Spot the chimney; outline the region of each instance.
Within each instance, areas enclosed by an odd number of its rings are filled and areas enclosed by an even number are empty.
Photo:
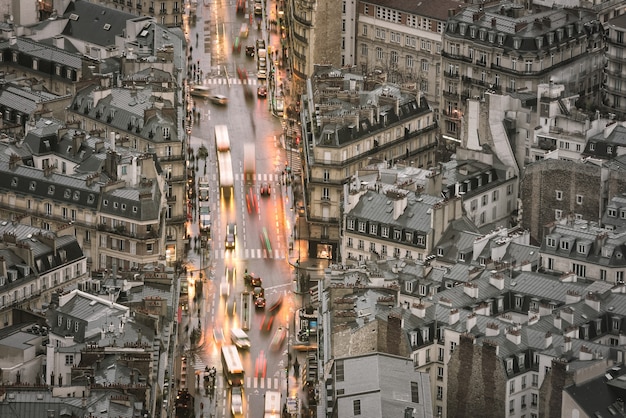
[[[495,272],[497,271],[492,271],[489,279],[489,283],[493,286],[497,288],[499,290],[503,290],[504,288],[504,276],[500,273]]]
[[[407,199],[408,194],[398,191],[391,190],[393,191],[387,191],[386,196],[392,201],[393,207],[393,217],[396,221],[403,213],[407,206],[408,197]]]
[[[521,331],[518,329],[514,328],[510,328],[506,334],[507,339],[513,343],[517,345],[521,345]]]
[[[471,297],[472,298],[477,299],[478,297],[478,286],[475,284],[470,282],[466,282],[464,285],[464,293]]]
[[[499,327],[497,323],[488,323],[485,330],[485,334],[487,337],[491,337],[499,335]]]
[[[592,292],[590,292],[586,295],[585,300],[585,304],[589,306],[597,312],[600,312],[600,301],[597,296]]]
[[[560,314],[561,318],[570,324],[574,324],[574,311],[570,307],[566,307],[560,311]]]
[[[565,302],[567,305],[575,303],[580,301],[581,300],[581,296],[580,295],[577,291],[573,290],[568,290],[566,294],[566,302]]]
[[[0,256],[0,277],[6,277],[7,275],[7,266],[5,258],[2,256]]]
[[[477,315],[475,313],[471,313],[473,314],[468,315],[466,322],[467,329],[468,333],[472,328],[476,326],[477,319]]]
[[[63,49],[64,49],[65,45],[64,44],[64,37],[61,35],[55,35],[53,39],[53,44],[56,48]]]
[[[587,347],[583,345],[580,347],[579,354],[579,359],[582,361],[588,361],[593,360],[594,356],[593,351]]]
[[[562,329],[562,322],[559,313],[558,313],[554,316],[553,321],[553,323],[554,327],[560,330]]]
[[[449,325],[451,325],[456,324],[459,320],[459,315],[460,317],[459,310],[457,309],[451,309],[449,313]]]
[[[551,332],[548,331],[545,335],[545,348],[549,348],[552,344],[553,338]]]
[[[564,337],[564,341],[563,350],[564,352],[568,352],[571,351],[572,347],[571,337]]]
[[[497,22],[496,18],[492,18],[491,22],[491,26],[494,27],[496,27]]]

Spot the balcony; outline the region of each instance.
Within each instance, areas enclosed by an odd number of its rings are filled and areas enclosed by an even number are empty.
[[[149,7],[148,9],[149,13],[154,13],[154,7]]]
[[[457,71],[444,71],[444,76],[450,78],[459,78],[459,72]]]
[[[174,13],[172,14],[176,14],[180,13],[180,9],[178,8],[174,8],[172,12]]]
[[[482,80],[476,79],[466,76],[462,76],[462,81],[466,83],[470,83],[471,84],[483,87],[487,87],[488,83],[487,82]]]
[[[443,96],[448,99],[454,100],[458,100],[459,98],[459,94],[456,92],[443,91]]]
[[[182,155],[178,155],[160,156],[159,159],[161,161],[181,161],[185,160],[185,156],[181,154]]]
[[[293,16],[294,20],[299,23],[305,26],[311,26],[312,24],[313,23],[309,20],[306,20],[306,18],[299,16],[294,10]]]
[[[478,60],[474,63],[478,66],[482,67],[486,67],[487,64],[486,61],[485,61]]]
[[[176,202],[176,195],[168,195],[170,196],[166,196],[167,203],[168,202]]]
[[[303,44],[308,45],[308,39],[303,36],[300,35],[294,31],[293,35],[295,39],[302,43]]]
[[[159,12],[159,14],[163,15],[167,14],[167,10],[165,9],[160,9]]]
[[[442,50],[441,55],[444,57],[449,59],[462,61],[468,63],[472,63],[473,59],[467,56],[453,54],[443,51]]]

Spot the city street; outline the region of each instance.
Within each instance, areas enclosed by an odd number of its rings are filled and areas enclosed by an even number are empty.
[[[182,380],[195,399],[195,416],[231,417],[229,387],[222,375],[220,349],[223,344],[231,344],[230,333],[231,328],[246,328],[251,341],[251,349],[240,352],[245,372],[243,388],[244,416],[250,416],[249,411],[262,411],[265,390],[276,390],[284,394],[287,387],[285,371],[290,335],[278,346],[270,347],[270,341],[279,327],[292,327],[296,298],[292,297],[293,275],[289,263],[289,244],[293,226],[289,221],[293,203],[284,184],[284,172],[288,164],[282,144],[283,127],[280,119],[272,115],[267,98],[257,97],[257,87],[266,81],[257,79],[256,57],[246,56],[246,46],[254,46],[257,38],[269,41],[264,18],[260,19],[262,31],[248,18],[252,11],[251,3],[244,14],[237,14],[235,2],[225,1],[201,2],[197,4],[195,25],[190,22],[186,28],[190,49],[188,81],[207,87],[208,97],[190,96],[190,150],[198,159],[190,159],[189,164],[195,172],[195,188],[200,178],[208,178],[211,231],[203,249],[198,219],[197,192],[193,197],[194,212],[188,226],[191,248],[185,267],[189,286],[188,309],[184,311],[180,331],[180,354],[186,357]],[[215,125],[226,125],[229,133],[234,182],[234,194],[229,198],[220,195],[220,177],[217,163],[214,130]],[[251,295],[243,294],[246,289],[243,278],[246,271],[262,278],[268,308],[255,310]],[[244,149],[246,144],[254,144],[255,172],[251,182],[246,180],[244,174]],[[260,329],[269,307],[281,298],[283,302],[273,315],[272,329],[263,333]],[[228,223],[236,225],[235,249],[227,249],[225,243]],[[217,369],[215,393],[205,386],[205,377],[212,366]],[[209,97],[219,94],[227,98],[227,104],[218,104]],[[240,32],[243,23],[250,29],[247,38]],[[261,187],[270,191],[261,196]],[[203,146],[207,157],[202,159]],[[240,50],[235,46],[238,36]]]

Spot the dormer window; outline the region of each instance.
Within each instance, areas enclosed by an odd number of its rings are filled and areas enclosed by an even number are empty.
[[[595,144],[594,142],[590,142],[589,145],[589,150],[591,151],[595,151]]]
[[[118,202],[114,202],[113,205],[114,209],[118,209]]]
[[[460,23],[459,26],[460,35],[463,36],[465,36],[467,28],[467,24],[465,23]]]
[[[612,154],[612,146],[608,146],[607,149],[607,154]]]
[[[354,230],[355,224],[355,220],[353,219],[348,219],[347,225],[347,229],[352,230]]]
[[[626,219],[626,209],[620,209],[620,218],[622,219]]]
[[[11,185],[12,187],[16,187],[18,184],[18,179],[17,177],[13,177],[11,181]]]
[[[587,245],[584,243],[580,243],[577,245],[578,253],[581,254],[586,254],[587,252]]]
[[[106,199],[104,200],[103,201],[103,206],[108,206],[108,200]]]
[[[64,197],[65,199],[69,199],[71,196],[71,190],[69,189],[65,189],[64,192]]]
[[[410,232],[406,232],[405,235],[405,241],[409,242],[410,244],[412,241],[413,234]]]
[[[443,248],[439,247],[437,249],[437,255],[438,257],[442,257],[444,255],[444,251]]]
[[[53,195],[55,191],[55,187],[54,185],[50,185],[48,188],[48,193],[49,195]]]
[[[608,208],[607,210],[607,214],[609,217],[613,217],[613,218],[617,217],[617,210],[614,208]]]
[[[93,194],[89,194],[88,197],[87,202],[91,204],[92,203],[95,201],[95,196]]]
[[[73,200],[77,201],[78,199],[79,201],[80,196],[80,192],[78,191],[74,191],[73,196]]]
[[[547,237],[546,240],[546,244],[548,247],[552,247],[552,248],[556,247],[556,239],[553,237]]]
[[[162,130],[163,138],[165,139],[169,139],[170,137],[170,128],[168,127],[163,127]]]
[[[480,29],[479,32],[479,39],[482,41],[484,41],[486,36],[486,30],[482,29]]]
[[[137,213],[138,211],[138,210],[137,206],[133,206],[133,213]]]
[[[505,36],[504,34],[500,33],[497,36],[498,40],[498,44],[501,45],[503,45],[504,44]]]
[[[496,36],[495,32],[489,32],[489,34],[488,38],[490,43],[494,43],[495,41],[495,36]]]
[[[569,250],[570,245],[569,241],[565,240],[562,240],[560,244],[560,249],[563,250]]]
[[[521,38],[516,37],[515,39],[514,37],[513,43],[514,49],[519,49],[521,45]]]
[[[470,36],[473,38],[477,37],[476,36],[476,27],[471,27],[470,30]]]
[[[548,45],[552,45],[554,42],[554,34],[553,32],[549,32],[547,35],[547,37]]]
[[[365,233],[366,229],[366,225],[365,222],[361,221],[359,221],[358,224],[358,232]]]
[[[373,235],[376,235],[377,233],[377,225],[373,224],[371,226],[370,224],[370,229],[369,233]]]
[[[31,181],[29,185],[29,189],[30,191],[34,191],[36,188],[36,183],[35,181]]]
[[[535,38],[536,47],[537,49],[541,49],[543,45],[543,36],[540,36]]]

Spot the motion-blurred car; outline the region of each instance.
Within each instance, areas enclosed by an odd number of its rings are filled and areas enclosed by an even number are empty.
[[[225,241],[225,245],[226,249],[234,249],[235,247],[236,225],[233,223],[228,223],[227,228]]]
[[[254,192],[253,188],[249,188],[248,193],[246,195],[246,201],[247,209],[248,213],[257,212],[258,214],[259,210],[258,201],[256,194]]]
[[[210,89],[206,86],[199,85],[195,85],[190,87],[190,95],[196,97],[205,97],[205,98],[210,96]]]
[[[267,96],[267,88],[263,85],[257,87],[257,96],[259,97],[266,98]]]
[[[247,45],[249,46],[246,46],[245,52],[248,57],[254,57],[255,55],[255,47],[253,46]]]
[[[254,288],[255,287],[262,287],[262,279],[254,274],[255,273],[246,273],[245,275],[244,273],[244,278],[245,284]]]
[[[256,46],[257,52],[260,49],[265,49],[265,41],[262,39],[257,39],[256,42]]]
[[[277,313],[280,309],[282,305],[283,301],[283,296],[281,295],[278,300],[271,305],[268,311],[274,314]]]
[[[265,332],[269,332],[272,328],[273,323],[274,319],[274,315],[265,315],[265,316],[261,324],[260,331]]]
[[[220,105],[226,105],[228,101],[228,98],[225,96],[220,94],[216,94],[209,97],[209,99],[212,103]]]
[[[243,402],[243,391],[241,386],[233,386],[231,389],[231,410],[233,417],[242,417],[244,413]]]
[[[269,183],[264,183],[261,185],[260,192],[261,196],[270,196],[271,192],[271,187]]]
[[[255,308],[262,309],[264,309],[266,305],[266,303],[265,298],[259,297],[254,301]]]
[[[286,329],[281,326],[275,332],[272,338],[270,345],[270,349],[273,351],[278,351],[281,347],[285,339],[286,333]]]
[[[223,331],[224,330],[220,327],[217,326],[213,328],[213,334],[214,340],[216,344],[222,344],[224,341],[225,340]]]
[[[220,293],[221,297],[228,298],[230,290],[230,286],[228,282],[226,281],[222,281],[224,282],[220,283]]]

